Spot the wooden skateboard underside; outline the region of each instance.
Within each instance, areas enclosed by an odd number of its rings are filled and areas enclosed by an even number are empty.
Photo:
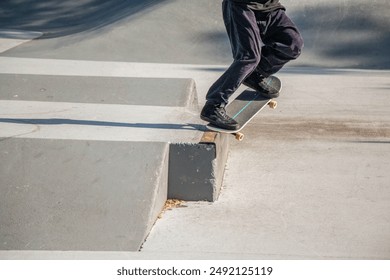
[[[244,139],[244,134],[240,133],[241,129],[243,129],[250,120],[256,116],[264,107],[268,106],[272,108],[276,108],[277,104],[273,99],[265,98],[259,93],[255,91],[249,90],[245,90],[235,99],[226,107],[227,114],[237,121],[241,127],[237,130],[229,130],[217,127],[211,124],[205,126],[210,130],[223,133],[229,133],[235,135],[236,139],[240,141]]]

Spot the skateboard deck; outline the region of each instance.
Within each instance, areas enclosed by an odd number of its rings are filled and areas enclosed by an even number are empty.
[[[238,122],[240,126],[240,128],[236,130],[229,130],[218,127],[211,124],[207,124],[206,127],[210,130],[223,133],[229,133],[235,135],[236,139],[240,141],[244,140],[244,134],[240,132],[246,125],[251,120],[265,107],[268,105],[271,108],[276,108],[277,104],[275,100],[268,98],[264,97],[261,93],[251,90],[245,90],[235,99],[226,107],[226,113]]]

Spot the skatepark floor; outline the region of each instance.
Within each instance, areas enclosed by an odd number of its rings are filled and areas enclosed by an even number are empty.
[[[357,49],[348,54],[349,42],[369,39],[349,30],[361,16],[359,8],[350,10],[343,0],[343,8],[331,14],[340,18],[325,36],[318,36],[327,19],[325,13],[312,29],[306,18],[306,11],[321,13],[329,9],[317,9],[306,1],[294,4],[287,1],[295,15],[302,10],[304,14],[298,19],[307,35],[307,53],[303,55],[301,62],[292,63],[278,74],[283,83],[283,90],[276,110],[263,110],[244,130],[245,140],[239,143],[231,137],[229,155],[225,169],[223,185],[219,198],[214,202],[199,201],[183,202],[160,215],[139,251],[38,251],[20,250],[0,251],[0,259],[375,259],[390,259],[390,160],[390,92],[388,56],[383,47],[388,41],[385,11],[376,24],[373,20],[368,28],[376,28],[375,37],[383,40],[374,48],[378,51],[365,58],[360,51],[366,51],[366,44],[353,44]],[[51,29],[43,30],[46,39],[32,40],[42,35],[38,29],[30,28],[18,34],[3,33],[0,42],[0,75],[33,75],[38,83],[48,76],[112,78],[194,79],[201,108],[208,89],[228,65],[230,52],[220,17],[214,15],[220,4],[204,0],[200,6],[186,1],[184,8],[174,1],[149,1],[144,10],[143,1],[135,1],[134,6],[121,12],[119,19],[111,15],[104,26],[87,25],[85,30],[79,30],[80,24],[61,30],[53,20]],[[350,35],[337,54],[346,60],[334,56],[331,61],[317,53],[315,47],[327,45],[319,40],[332,38],[338,29]],[[88,113],[92,117],[99,106],[81,105],[77,110],[70,102],[65,109],[74,110],[78,114]],[[162,134],[153,134],[150,139],[169,138],[178,135],[166,128]],[[183,9],[194,11],[190,19],[182,20]],[[185,51],[178,57],[172,42]],[[33,101],[24,101],[24,109],[32,107]],[[183,22],[184,28],[174,29],[178,21]],[[157,36],[158,46],[148,43]],[[193,138],[192,131],[184,131],[187,137]],[[200,20],[194,15],[203,13],[207,14]],[[112,107],[112,119],[119,113]],[[49,102],[45,105],[50,109],[56,104]],[[170,30],[169,34],[162,34],[161,30]],[[72,10],[70,2],[64,8]],[[142,35],[139,30],[151,30]],[[365,64],[366,58],[371,60],[372,64]],[[176,117],[168,111],[170,120]],[[80,91],[87,86],[81,82]],[[107,132],[100,137],[111,137]],[[326,1],[336,5],[339,1]],[[119,46],[112,52],[114,43]]]

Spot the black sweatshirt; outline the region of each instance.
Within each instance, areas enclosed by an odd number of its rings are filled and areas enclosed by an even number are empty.
[[[230,0],[236,2],[245,3],[252,9],[267,12],[282,8],[283,9],[285,8],[280,4],[279,0]]]

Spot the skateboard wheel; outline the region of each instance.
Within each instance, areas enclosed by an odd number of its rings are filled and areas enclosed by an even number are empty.
[[[268,104],[270,108],[275,109],[277,106],[277,102],[275,100],[271,100]]]
[[[234,134],[236,135],[235,136],[236,140],[241,141],[244,139],[244,134],[239,132]]]

